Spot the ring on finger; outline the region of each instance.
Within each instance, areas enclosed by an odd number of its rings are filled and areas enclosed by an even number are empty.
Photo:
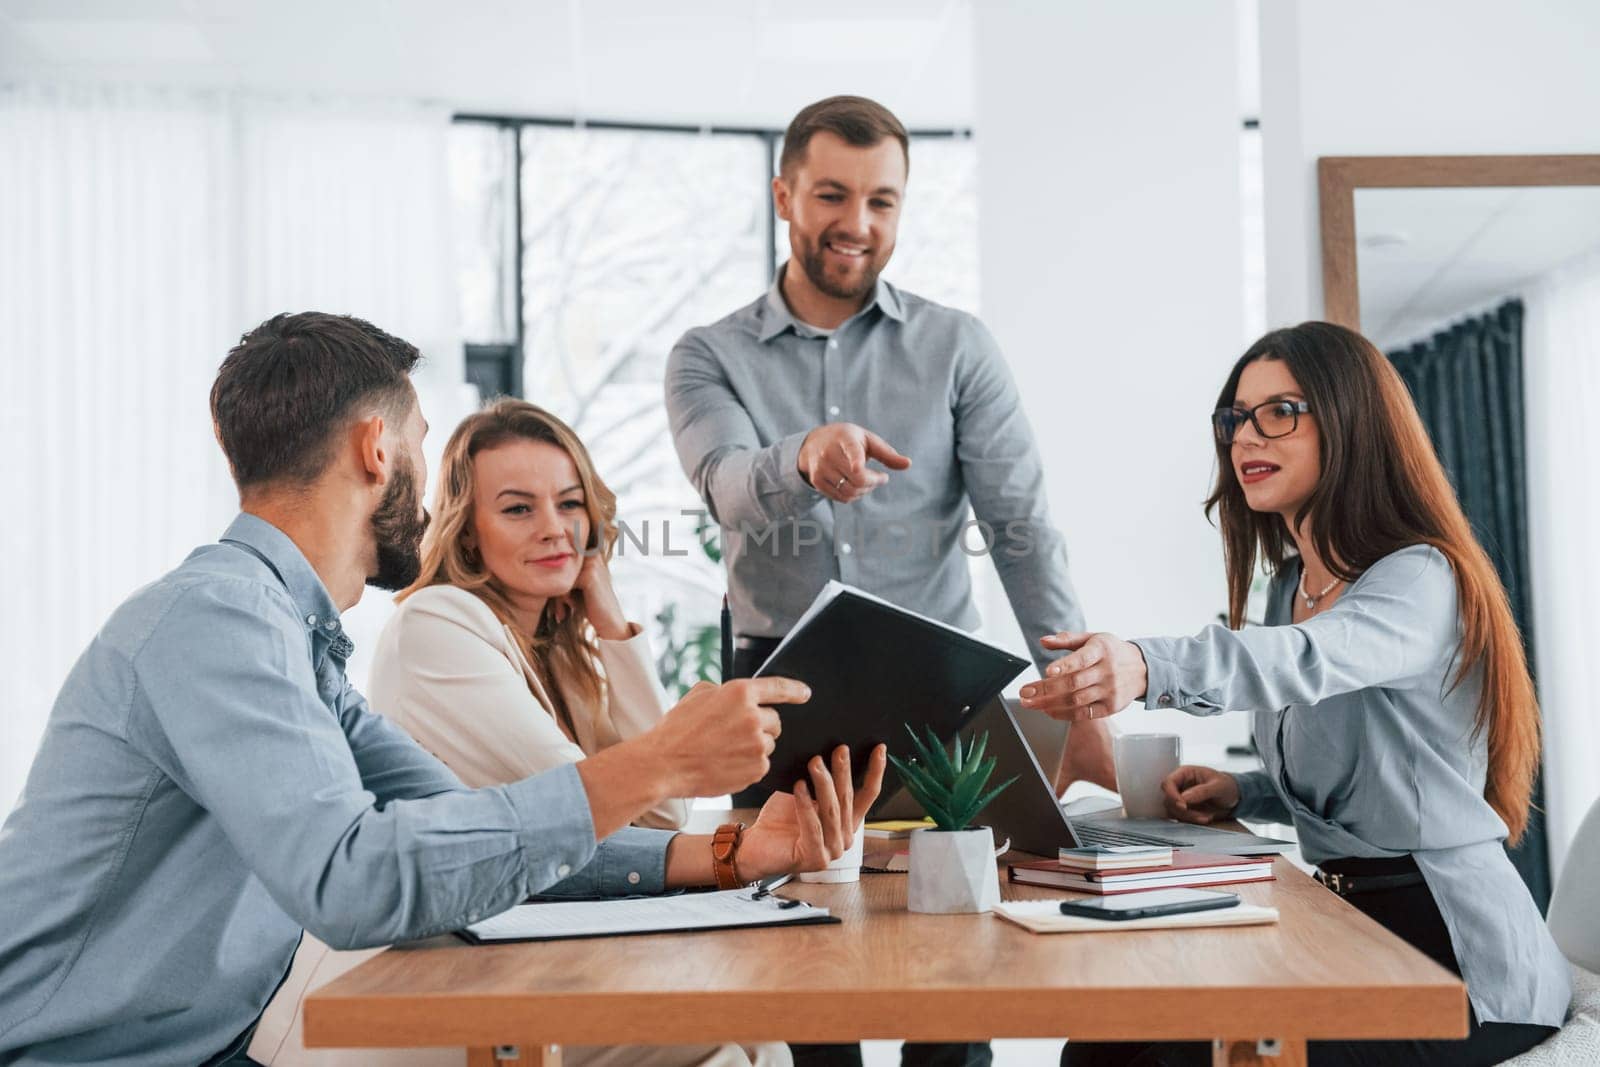
[[[848,476],[841,476],[835,484],[835,490],[837,491],[845,485],[848,480]]]

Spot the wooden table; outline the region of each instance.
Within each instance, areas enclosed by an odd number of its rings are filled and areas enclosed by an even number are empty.
[[[1469,1032],[1465,988],[1458,979],[1279,858],[1274,882],[1234,886],[1246,902],[1277,906],[1281,921],[1273,926],[1037,936],[991,915],[931,916],[907,912],[905,875],[868,874],[852,885],[790,885],[779,892],[831,908],[844,924],[474,947],[450,936],[392,948],[310,995],[305,1004],[305,1043],[312,1047],[467,1046],[470,1067],[491,1067],[506,1046],[517,1046],[520,1066],[560,1064],[559,1045],[788,1041],[833,1042],[895,1038],[934,1042],[1029,1037],[1215,1040],[1217,1064],[1303,1065],[1307,1039],[1462,1038]],[[1002,884],[1006,899],[1065,897],[1065,891]]]

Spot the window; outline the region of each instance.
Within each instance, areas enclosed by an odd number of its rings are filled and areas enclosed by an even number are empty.
[[[485,395],[518,394],[557,413],[584,439],[602,476],[617,494],[619,524],[625,528],[611,566],[623,605],[650,630],[663,682],[671,693],[718,673],[718,609],[725,584],[713,528],[700,518],[702,503],[678,466],[663,405],[663,377],[670,348],[690,327],[716,321],[762,295],[788,253],[786,226],[773,215],[769,186],[782,138],[780,131],[726,131],[464,118],[452,130],[451,182],[457,216],[457,258],[468,377]],[[886,276],[921,296],[977,311],[976,152],[971,136],[915,135],[912,178],[897,250]]]

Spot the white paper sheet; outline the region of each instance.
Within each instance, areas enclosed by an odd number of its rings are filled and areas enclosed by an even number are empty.
[[[757,926],[809,921],[828,916],[828,909],[771,896],[756,899],[752,888],[719,892],[633,899],[525,904],[468,927],[472,934],[482,941],[566,938],[677,931],[736,926]]]
[[[1110,932],[1216,926],[1242,926],[1277,923],[1279,911],[1271,907],[1242,904],[1229,908],[1125,920],[1113,920],[1064,915],[1059,910],[1060,899],[1003,902],[995,907],[994,914],[1036,933]]]

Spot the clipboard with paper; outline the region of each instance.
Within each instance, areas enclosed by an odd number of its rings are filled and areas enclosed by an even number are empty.
[[[753,888],[655,897],[522,904],[466,928],[457,935],[476,945],[774,926],[834,924],[841,922],[826,909],[801,901],[777,897]]]

